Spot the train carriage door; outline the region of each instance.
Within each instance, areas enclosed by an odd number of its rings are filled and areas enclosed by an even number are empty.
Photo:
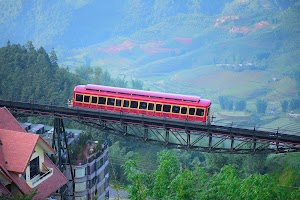
[[[180,119],[180,106],[174,105],[172,105],[171,112],[172,113],[171,116],[172,118],[176,118]]]
[[[155,103],[149,102],[148,105],[147,111],[147,115],[153,116],[154,114],[155,107]]]
[[[98,97],[98,108],[105,110],[106,109],[106,105],[107,99],[106,97]]]
[[[189,106],[188,109],[188,114],[187,112],[188,116],[188,120],[193,121],[197,120],[196,119],[196,114],[195,116],[196,112],[196,107]]]
[[[76,94],[75,97],[74,101],[73,99],[73,104],[76,106],[83,106],[83,102],[82,104],[83,100],[83,95],[81,94]]]
[[[122,100],[123,99],[117,99],[116,97],[115,102],[115,111],[117,112],[121,112]]]
[[[83,107],[88,108],[90,107],[90,102],[91,96],[89,95],[84,95],[83,102],[84,102]]]
[[[187,120],[188,119],[187,115],[188,109],[189,108],[185,106],[181,106],[180,113],[180,119],[185,120]]]
[[[139,103],[138,112],[140,114],[142,114],[146,115],[147,113],[147,109],[148,103],[144,101],[140,101]]]
[[[205,108],[197,108],[196,111],[196,117],[197,121],[201,121],[204,122],[205,120]]]
[[[130,100],[126,99],[123,99],[122,106],[122,112],[128,113],[129,112],[129,108]]]
[[[139,101],[135,100],[131,100],[130,103],[130,112],[133,113],[138,113],[139,103]]]
[[[169,104],[163,104],[163,108],[162,109],[163,113],[163,117],[170,118],[171,118],[171,105]]]
[[[91,96],[91,108],[96,109],[97,107],[98,100],[97,102],[98,99],[97,96]]]
[[[107,99],[107,110],[112,110],[113,111],[114,110],[115,102],[115,98],[110,97],[108,98]]]
[[[155,114],[153,115],[158,116],[162,116],[162,104],[160,103],[155,103]]]

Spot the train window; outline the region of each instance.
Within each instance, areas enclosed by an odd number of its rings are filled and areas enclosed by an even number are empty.
[[[172,109],[172,113],[179,113],[180,109],[180,106],[173,106]]]
[[[76,94],[76,99],[74,100],[81,102],[83,101],[83,95],[79,94]]]
[[[89,103],[90,97],[91,96],[84,96],[84,101],[85,103]]]
[[[138,101],[131,101],[130,108],[138,108]]]
[[[96,96],[92,96],[91,103],[92,103],[96,104],[97,102],[97,97]]]
[[[194,115],[195,113],[195,108],[189,108],[189,115]]]
[[[181,110],[181,114],[187,114],[187,107],[182,107]]]
[[[207,116],[209,116],[210,108],[209,106],[207,113]]]
[[[154,110],[154,103],[148,103],[148,110]]]
[[[197,108],[196,113],[197,116],[204,116],[204,109],[200,108]]]
[[[163,105],[163,111],[166,112],[170,112],[171,108],[171,105],[167,104]]]
[[[129,107],[129,101],[128,100],[124,100],[123,105],[123,107]]]
[[[98,100],[98,104],[102,104],[105,105],[106,103],[106,97],[99,97]]]
[[[121,100],[120,99],[116,99],[116,106],[119,106],[120,108],[121,104]]]
[[[147,103],[145,102],[140,102],[139,110],[140,109],[147,109]]]
[[[107,106],[108,105],[114,106],[115,100],[114,98],[108,98]]]
[[[156,111],[161,111],[162,107],[162,104],[156,104]]]

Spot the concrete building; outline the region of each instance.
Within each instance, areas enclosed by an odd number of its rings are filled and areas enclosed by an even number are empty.
[[[109,199],[109,184],[108,180],[109,176],[108,167],[108,145],[104,143],[105,144],[97,144],[96,142],[88,142],[83,151],[83,160],[81,155],[77,160],[71,160],[72,167],[68,166],[66,171],[65,176],[69,178],[68,186],[70,195],[68,199],[72,199],[72,189],[74,192],[75,200],[95,199],[100,200]],[[73,171],[74,177],[74,187],[72,181],[71,170]],[[100,149],[99,145],[101,145]]]

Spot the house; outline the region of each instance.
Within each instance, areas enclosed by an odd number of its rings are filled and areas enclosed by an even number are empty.
[[[27,133],[9,111],[5,108],[0,108],[0,195],[7,195],[14,197],[26,195],[35,191],[36,193],[33,198],[34,200],[45,199],[62,187],[69,181],[67,179],[63,174],[49,158],[46,154],[55,154],[54,149],[50,147],[40,135],[29,133]]]

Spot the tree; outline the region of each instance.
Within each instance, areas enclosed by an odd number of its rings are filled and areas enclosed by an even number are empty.
[[[237,100],[239,101],[235,102],[235,110],[240,111],[241,111],[245,110],[246,106],[246,101],[244,100]]]
[[[139,80],[133,80],[132,78],[131,83],[133,89],[138,89],[142,90],[143,88],[143,82]]]
[[[169,186],[170,193],[170,197],[169,199],[183,200],[196,199],[197,192],[198,188],[200,188],[198,184],[196,184],[201,177],[197,176],[197,174],[190,170],[186,168],[185,168],[180,171],[180,172],[171,182]]]
[[[290,197],[289,191],[285,190],[284,188],[277,184],[275,180],[273,179],[268,175],[252,174],[244,179],[241,183],[240,188],[241,189],[240,194],[240,199],[291,199]]]
[[[256,106],[258,114],[259,113],[265,113],[267,108],[267,101],[259,99],[259,100],[256,101]]]
[[[130,199],[137,200],[146,200],[148,195],[147,181],[148,177],[147,174],[144,173],[139,170],[138,170],[137,166],[136,161],[131,159],[126,161],[124,166],[125,170],[125,176],[126,174],[128,181],[132,184],[128,187],[129,197]]]
[[[101,67],[95,67],[94,70],[94,76],[93,83],[96,84],[101,84],[102,82],[101,78],[102,74],[102,70]]]
[[[283,100],[282,102],[281,100],[281,104],[282,112],[287,112],[288,106],[288,101],[287,100]]]
[[[212,177],[207,185],[207,189],[209,189],[210,190],[205,190],[203,191],[201,196],[207,197],[204,199],[239,199],[240,191],[240,180],[237,174],[237,172],[232,165],[227,165],[223,167],[219,173],[215,173]]]
[[[58,66],[58,59],[56,54],[54,50],[54,48],[52,48],[50,54],[50,61],[53,67],[54,65],[55,67]]]
[[[292,110],[300,108],[300,100],[298,99],[292,99],[290,103],[290,109]]]
[[[171,182],[177,175],[179,171],[179,162],[178,160],[171,151],[167,151],[165,150],[158,153],[158,160],[159,164],[158,168],[154,173],[154,182],[153,186],[152,193],[153,198],[158,199],[162,199],[167,198],[170,194],[169,186]]]

